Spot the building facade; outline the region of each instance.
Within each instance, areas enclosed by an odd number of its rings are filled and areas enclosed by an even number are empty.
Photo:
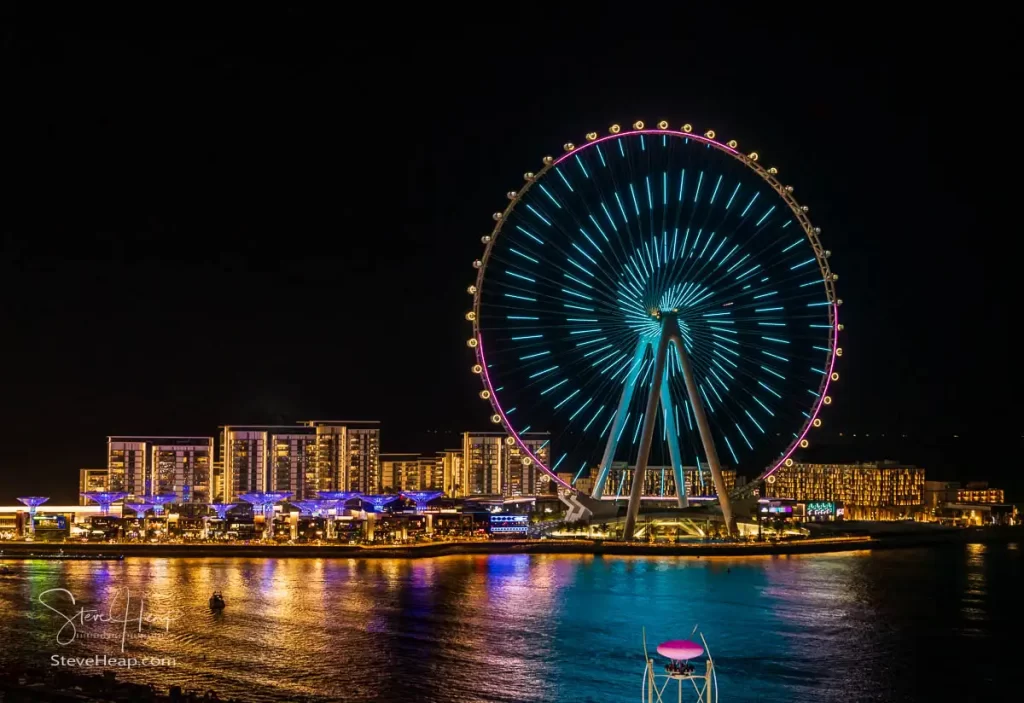
[[[987,482],[968,482],[965,488],[958,488],[956,494],[956,503],[1004,504],[1004,493],[1002,489],[990,488]]]
[[[442,489],[448,497],[459,497],[462,495],[461,490],[461,483],[463,472],[463,449],[445,449],[438,455],[442,466]]]
[[[855,464],[796,464],[778,469],[765,483],[765,493],[767,498],[786,498],[798,501],[819,501],[840,503],[844,506],[846,520],[876,520],[899,519],[911,517],[923,510],[925,499],[925,469],[893,462]]]
[[[108,436],[108,490],[127,492],[129,499],[138,499],[146,495],[174,495],[176,503],[202,503],[210,500],[214,446],[213,437],[156,436],[152,437],[132,436]]]
[[[366,493],[375,493],[381,490],[379,455],[379,422],[305,421],[296,425],[238,425],[221,427],[221,461],[223,465],[223,499],[231,503],[242,493],[274,491],[286,492],[296,499],[311,499],[318,491],[356,490]]]
[[[320,487],[319,473],[317,465],[317,435],[306,428],[291,427],[283,430],[273,430],[268,433],[268,442],[271,449],[268,459],[269,463],[269,490],[274,491],[289,492],[297,500],[314,498]]]
[[[414,453],[389,453],[380,455],[382,493],[400,492],[406,490],[416,490],[409,485],[413,476],[419,473],[419,455]]]
[[[317,439],[317,471],[321,490],[350,490],[370,494],[382,491],[380,456],[380,423],[376,421],[313,421],[303,421],[304,426],[315,428]]]
[[[455,490],[462,496],[497,495],[506,496],[535,495],[546,491],[547,477],[507,434],[500,432],[466,432],[463,436],[462,463],[462,474]],[[550,456],[550,441],[548,433],[527,433],[522,436],[524,443],[539,460],[547,464]]]
[[[110,490],[109,485],[109,469],[80,469],[79,490],[79,501],[80,505],[91,505],[92,501],[81,496],[82,493],[89,492],[105,492]]]
[[[224,502],[236,502],[240,494],[252,492],[264,492],[269,490],[267,478],[268,449],[269,439],[268,428],[264,426],[222,426],[220,434],[220,454],[223,465]]]
[[[673,498],[677,497],[674,472],[670,465],[649,465],[645,473],[643,496]],[[709,467],[683,466],[683,472],[687,497],[713,497],[717,495],[717,490]],[[605,486],[604,495],[628,495],[631,489],[634,466],[627,466],[626,462],[617,461],[612,463]],[[579,491],[589,493],[593,488],[596,469],[589,474],[578,477],[574,486]],[[731,491],[736,487],[737,475],[735,470],[723,467],[721,472],[727,491]]]

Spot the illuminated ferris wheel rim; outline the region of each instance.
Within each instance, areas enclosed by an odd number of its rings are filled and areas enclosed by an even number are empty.
[[[695,140],[728,155],[748,168],[769,184],[774,192],[782,198],[809,240],[826,288],[831,335],[828,365],[819,387],[817,402],[794,439],[776,460],[757,477],[756,481],[766,479],[784,465],[791,465],[793,452],[808,445],[806,437],[812,427],[821,426],[819,415],[824,405],[832,403],[828,391],[832,380],[836,380],[835,359],[843,354],[838,345],[838,307],[842,302],[835,294],[835,278],[828,263],[828,255],[820,243],[819,230],[811,224],[806,207],[800,205],[792,195],[792,187],[782,184],[776,177],[778,170],[772,167],[766,169],[760,166],[758,152],[746,154],[739,151],[735,141],[719,142],[713,129],[701,134],[693,133],[691,125],[687,124],[680,130],[669,129],[666,122],[660,122],[657,128],[645,128],[643,121],[637,121],[631,130],[623,131],[617,124],[610,127],[608,135],[599,136],[593,131],[586,135],[587,142],[578,147],[571,143],[564,144],[564,154],[557,159],[546,155],[541,171],[524,174],[525,184],[517,191],[508,192],[509,204],[502,212],[494,214],[495,224],[490,235],[484,237],[485,250],[483,256],[473,264],[478,270],[475,284],[470,290],[473,296],[473,311],[468,317],[472,322],[474,336],[468,341],[476,354],[477,364],[472,370],[480,375],[486,392],[485,398],[494,410],[492,417],[496,424],[500,423],[515,443],[541,470],[566,489],[574,490],[571,484],[561,479],[533,453],[509,421],[490,379],[480,324],[481,294],[490,256],[507,218],[534,184],[539,182],[552,169],[588,148],[607,141],[638,135],[660,135]]]

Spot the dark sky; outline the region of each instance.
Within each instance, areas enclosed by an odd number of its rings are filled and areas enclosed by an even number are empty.
[[[432,451],[454,439],[439,433],[489,426],[464,341],[473,260],[507,191],[566,141],[640,118],[714,129],[777,166],[823,231],[844,303],[842,378],[826,421],[831,432],[909,435],[899,460],[945,462],[944,474],[1013,484],[1020,473],[1020,411],[995,373],[1002,349],[1012,349],[1006,270],[983,244],[984,179],[970,139],[950,139],[951,121],[968,130],[987,123],[989,109],[973,77],[987,59],[954,55],[897,31],[841,37],[796,29],[715,35],[714,25],[633,40],[610,26],[526,40],[507,27],[408,40],[399,32],[332,32],[332,19],[293,12],[265,19],[260,31],[205,26],[201,40],[171,31],[128,42],[71,25],[56,30],[36,21],[13,22],[4,34],[4,197],[0,272],[1,386],[0,501],[28,491],[72,498],[79,466],[103,466],[107,434],[214,434],[219,423],[290,422],[311,417],[381,419],[385,451]],[[982,448],[982,456],[953,461],[936,448],[956,434]]]

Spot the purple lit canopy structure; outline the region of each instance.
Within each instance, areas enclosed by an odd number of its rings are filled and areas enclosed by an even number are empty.
[[[129,507],[134,507],[142,508],[144,512],[149,509],[153,510],[155,516],[159,516],[163,511],[164,505],[175,502],[177,499],[175,495],[158,495],[149,495],[141,496],[138,504],[129,504]]]
[[[510,204],[496,214],[471,288],[473,336],[469,339],[493,422],[504,427],[525,455],[566,488],[590,470],[597,470],[592,496],[623,492],[626,473],[612,487],[606,486],[613,463],[635,468],[624,534],[631,536],[645,484],[660,483],[661,495],[675,495],[681,507],[687,505],[683,465],[709,467],[727,526],[733,522],[719,457],[737,466],[755,466],[765,478],[787,462],[820,420],[838,355],[838,305],[828,252],[820,244],[819,233],[774,168],[762,168],[757,152],[741,153],[735,141],[718,141],[713,130],[697,135],[688,124],[678,131],[662,122],[652,129],[637,121],[630,130],[614,124],[605,137],[591,132],[583,145],[566,144],[561,158],[545,157],[540,172],[525,174],[525,185],[508,193]],[[551,431],[551,463],[547,466],[520,439],[531,428]],[[669,492],[664,470],[655,482],[646,470],[650,462],[671,468]]]
[[[260,513],[265,515],[268,511],[272,511],[272,507],[277,503],[288,498],[291,494],[287,492],[253,492],[238,495],[240,499],[251,504],[258,509]]]
[[[421,513],[425,511],[429,502],[442,495],[443,491],[405,491],[402,495],[415,501],[417,512]]]
[[[156,504],[145,502],[139,502],[135,503],[126,503],[125,507],[134,511],[137,518],[144,518],[149,510],[155,508]]]
[[[18,497],[17,500],[27,506],[29,509],[30,514],[34,515],[39,505],[46,503],[49,499],[49,497],[34,496],[29,496],[25,497]]]
[[[122,500],[127,497],[128,493],[121,492],[91,491],[81,493],[80,495],[96,503],[100,506],[102,515],[107,515],[112,504]]]
[[[360,499],[372,504],[375,512],[380,512],[384,506],[398,499],[399,495],[385,494],[378,494],[374,495],[359,495]]]
[[[225,520],[228,512],[235,504],[233,503],[211,503],[207,506],[216,513],[218,519]]]
[[[320,500],[308,500],[290,501],[291,504],[298,508],[302,514],[313,516],[319,516],[337,504],[337,500],[330,500],[322,499]]]
[[[17,500],[27,506],[29,510],[29,532],[34,534],[34,517],[37,511],[38,507],[48,501],[50,497],[34,496],[27,496],[25,497],[18,497]]]
[[[327,500],[333,500],[338,502],[339,507],[344,506],[345,503],[354,498],[361,496],[363,493],[356,491],[319,491],[317,494],[320,499]]]

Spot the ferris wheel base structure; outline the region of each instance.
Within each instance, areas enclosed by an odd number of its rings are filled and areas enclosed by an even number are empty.
[[[693,374],[678,321],[678,310],[654,311],[652,316],[660,322],[660,332],[656,338],[640,337],[634,356],[634,365],[638,367],[645,357],[649,347],[654,348],[653,373],[641,435],[641,441],[632,482],[624,531],[624,538],[632,540],[642,497],[645,476],[654,434],[659,403],[663,414],[674,478],[677,489],[679,508],[688,507],[678,432],[666,369],[670,347],[674,350],[683,373],[686,389],[719,500],[728,533],[733,531],[734,521],[717,451]],[[635,390],[638,374],[634,374],[624,386],[591,497],[598,500],[602,498],[608,475]]]

